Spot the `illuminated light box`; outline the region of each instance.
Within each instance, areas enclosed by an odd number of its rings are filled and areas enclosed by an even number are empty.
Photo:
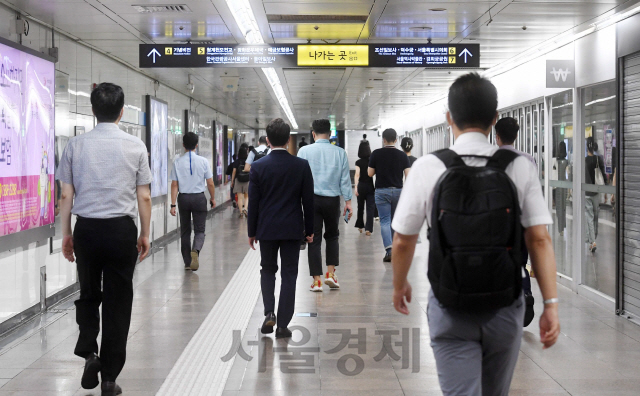
[[[54,64],[49,57],[4,39],[0,39],[0,226],[0,250],[6,250],[25,245],[30,242],[46,239],[54,234],[55,201],[54,197],[55,181],[55,121],[54,117],[55,79],[55,69]]]
[[[145,123],[147,128],[146,139],[146,143],[149,153],[150,167],[153,179],[151,185],[151,196],[154,197],[168,195],[168,104],[165,102],[149,95],[146,95],[146,119]]]

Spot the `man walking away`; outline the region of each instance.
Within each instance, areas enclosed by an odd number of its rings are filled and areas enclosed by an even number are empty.
[[[267,145],[267,136],[259,136],[259,146],[256,148],[251,148],[244,166],[244,171],[249,172],[252,164],[262,158],[269,154],[270,151]]]
[[[446,396],[507,396],[518,356],[523,330],[524,303],[521,288],[522,283],[521,236],[523,231],[544,300],[544,310],[540,318],[541,341],[545,349],[554,345],[560,332],[556,278],[555,258],[547,226],[552,220],[544,200],[536,169],[527,159],[507,150],[501,150],[487,141],[497,117],[497,91],[491,82],[475,73],[460,76],[449,89],[447,120],[456,138],[453,147],[420,158],[415,163],[404,188],[393,223],[395,231],[393,258],[394,284],[393,304],[400,313],[407,314],[412,292],[407,277],[413,258],[419,231],[426,220],[430,228],[428,274],[431,286],[427,311],[430,336],[442,392]]]
[[[272,149],[271,154],[253,165],[250,173],[249,194],[250,205],[248,223],[249,244],[253,250],[255,241],[259,241],[261,256],[261,285],[265,318],[261,331],[264,334],[273,333],[273,327],[277,322],[276,338],[287,338],[292,336],[288,326],[294,314],[297,273],[298,274],[300,236],[304,234],[308,242],[313,242],[313,180],[308,161],[293,156],[287,152],[286,148],[290,135],[290,127],[281,118],[271,120],[266,129],[268,141]],[[281,286],[277,318],[275,314],[275,298],[274,293],[276,280],[278,251],[281,259]]]
[[[511,117],[504,117],[497,122],[495,126],[496,136],[496,142],[499,148],[512,151],[526,158],[537,168],[534,158],[527,153],[516,150],[513,144],[517,138],[520,127],[515,119]],[[524,274],[522,287],[525,300],[525,305],[524,327],[527,327],[532,321],[535,315],[534,308],[535,301],[532,292],[530,275],[526,267],[529,255],[524,242],[522,245],[522,255]]]
[[[213,174],[207,159],[196,154],[195,152],[198,145],[199,136],[192,132],[186,132],[183,137],[183,143],[186,153],[176,159],[170,177],[172,181],[171,188],[171,205],[170,212],[172,216],[176,216],[176,197],[180,216],[181,250],[185,267],[188,270],[197,271],[199,267],[199,254],[204,243],[207,213],[207,201],[204,192],[207,187],[209,191],[211,208],[215,206],[215,189],[213,181]],[[192,218],[194,233],[193,246],[191,242]]]
[[[384,147],[373,151],[370,158],[368,168],[368,174],[370,178],[376,175],[375,190],[375,202],[380,218],[381,234],[383,243],[386,253],[382,262],[391,262],[392,252],[393,230],[391,225],[402,190],[403,186],[403,176],[407,176],[411,167],[409,159],[406,154],[395,147],[397,139],[397,132],[393,129],[386,129],[382,134]]]
[[[324,237],[326,244],[326,260],[327,270],[324,283],[332,289],[340,288],[334,269],[339,265],[339,223],[341,215],[340,208],[340,196],[344,196],[345,206],[342,216],[348,213],[349,220],[353,213],[351,202],[352,196],[352,189],[347,155],[344,149],[330,143],[330,122],[326,119],[319,119],[312,123],[312,132],[315,143],[301,148],[298,153],[298,157],[308,160],[313,175],[314,187],[314,241],[309,244],[308,254],[310,273],[314,280],[310,290],[316,292],[322,292],[322,255],[321,251],[323,224],[325,229]]]
[[[305,136],[301,137],[301,141],[298,145],[298,149],[299,149],[307,145],[308,144],[305,140]]]
[[[123,113],[124,95],[122,88],[111,83],[102,83],[93,90],[90,97],[93,111],[98,123],[92,131],[70,140],[61,159],[58,178],[62,182],[61,215],[63,234],[63,255],[72,263],[77,257],[77,267],[80,286],[80,297],[75,303],[79,335],[74,354],[85,359],[85,367],[81,384],[84,389],[92,389],[99,385],[98,373],[102,372],[102,396],[114,396],[123,392],[115,382],[125,363],[127,339],[131,318],[133,291],[132,280],[137,259],[143,260],[149,253],[150,245],[149,240],[151,209],[150,184],[152,180],[145,144],[139,139],[119,130],[118,125]],[[99,308],[102,303],[102,344],[98,349],[97,338],[100,331],[100,313]],[[71,214],[78,216],[73,235],[71,228]],[[140,213],[140,236],[134,222]]]

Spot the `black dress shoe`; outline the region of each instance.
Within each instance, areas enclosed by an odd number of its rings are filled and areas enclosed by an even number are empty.
[[[101,363],[99,358],[97,354],[93,353],[86,359],[85,366],[82,378],[81,383],[82,388],[87,389],[92,389],[96,388],[99,384],[99,380],[98,375],[101,369]]]
[[[383,262],[391,262],[392,260],[391,251],[388,251],[385,255],[383,259]]]
[[[102,391],[102,396],[114,396],[121,395],[122,391],[121,387],[114,382],[106,381],[108,382],[103,382],[101,387]]]
[[[533,320],[535,315],[534,310],[534,299],[533,295],[529,294],[525,294],[525,310],[524,323],[524,327],[527,327]]]
[[[264,334],[268,334],[273,333],[273,328],[276,324],[276,316],[273,312],[269,312],[268,314],[267,312],[265,319],[261,328],[261,333]]]
[[[278,328],[277,327],[275,336],[277,339],[284,338],[288,338],[292,337],[292,332],[287,328]]]

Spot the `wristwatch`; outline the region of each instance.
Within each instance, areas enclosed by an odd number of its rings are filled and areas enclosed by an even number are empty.
[[[173,204],[170,205],[171,208],[175,208],[177,206]]]

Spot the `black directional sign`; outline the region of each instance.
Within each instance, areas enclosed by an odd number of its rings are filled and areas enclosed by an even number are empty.
[[[160,68],[183,67],[193,68],[204,67],[377,67],[472,68],[480,68],[480,51],[479,44],[339,44],[318,45],[312,44],[266,45],[208,45],[200,44],[178,45],[161,45],[141,44],[139,56],[141,68]]]
[[[189,68],[212,67],[296,67],[296,45],[198,45],[194,44],[186,45],[162,45],[140,44],[139,60],[141,68],[166,68],[185,67]]]

